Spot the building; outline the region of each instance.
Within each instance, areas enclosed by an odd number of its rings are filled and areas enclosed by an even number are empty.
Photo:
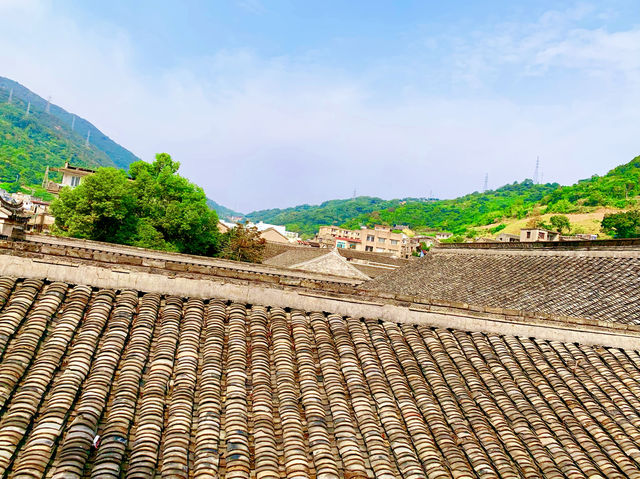
[[[322,250],[322,254],[293,265],[288,267],[294,269],[350,278],[361,280],[363,281],[372,279],[357,268],[338,252],[337,247],[327,252],[327,249]]]
[[[250,222],[246,223],[246,227],[255,227],[260,233],[265,232],[270,229],[274,230],[282,236],[286,238],[288,242],[295,243],[300,241],[299,233],[288,231],[285,226],[279,225],[270,224],[259,221],[258,223],[254,223]],[[281,242],[280,237],[271,233],[266,236],[276,239],[277,237],[277,242]]]
[[[415,255],[413,254],[415,253],[419,255],[423,249],[423,243],[427,250],[435,244],[440,242],[433,236],[421,235],[417,235],[410,237],[403,235],[401,255],[404,258],[408,258]]]
[[[393,233],[390,227],[381,225],[377,225],[373,228],[368,228],[364,227],[358,230],[350,230],[334,226],[321,226],[318,233],[317,239],[323,247],[331,247],[353,249],[357,251],[362,251],[391,254],[399,257],[402,256],[402,249],[403,233]]]
[[[436,232],[435,237],[438,241],[445,240],[451,238],[453,235],[453,233],[447,232]]]
[[[79,185],[84,177],[94,174],[95,170],[82,167],[71,166],[67,161],[64,166],[59,168],[55,167],[51,168],[47,167],[42,186],[51,194],[57,195],[63,187],[68,186],[73,188]],[[62,179],[59,184],[48,179],[48,174],[51,170],[53,172],[58,172],[62,174]]]
[[[31,215],[23,209],[23,203],[15,200],[5,193],[0,192],[0,237],[14,239],[23,239],[27,226],[28,221]]]
[[[518,235],[505,233],[501,233],[494,239],[499,242],[508,242],[506,243],[515,242],[519,242],[520,240],[520,236]]]
[[[218,222],[217,226],[220,233],[226,233],[232,229],[235,228],[236,224],[237,223],[233,223],[219,219]]]
[[[640,242],[599,243],[597,248],[570,251],[571,242],[544,245],[500,244],[434,248],[422,261],[414,261],[373,283],[303,271],[62,238],[46,238],[41,242],[0,242],[0,402],[0,470],[5,477],[256,478],[398,478],[635,478],[640,476],[639,438],[640,418]],[[550,262],[548,251],[565,248]]]
[[[280,229],[272,228],[274,227],[270,227],[260,231],[260,237],[266,241],[272,243],[288,244],[292,242],[289,238],[282,233]]]
[[[520,242],[526,242],[549,241],[559,241],[560,237],[559,233],[540,228],[525,228],[520,230]]]

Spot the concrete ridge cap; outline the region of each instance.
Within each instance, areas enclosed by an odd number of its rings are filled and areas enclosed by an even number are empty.
[[[179,253],[166,252],[106,243],[98,243],[105,246],[95,248],[90,244],[66,244],[67,238],[57,238],[53,242],[37,241],[26,241],[27,244],[45,245],[54,248],[69,248],[76,251],[83,250],[97,252],[109,255],[116,255],[128,257],[142,258],[153,261],[168,261],[174,263],[203,266],[257,274],[295,277],[302,280],[327,281],[354,286],[362,283],[362,280],[315,272],[305,272],[284,267],[257,263],[246,263],[207,257],[186,255]],[[12,249],[12,242],[7,241],[2,243],[8,249]],[[71,238],[70,241],[86,241]]]
[[[93,287],[115,289],[131,289],[141,292],[167,294],[206,299],[221,298],[235,302],[301,309],[308,312],[320,311],[358,318],[367,318],[385,321],[491,334],[525,337],[636,350],[640,349],[640,327],[612,328],[600,325],[561,322],[541,319],[537,321],[522,317],[488,313],[473,310],[439,311],[404,303],[373,303],[370,298],[357,298],[338,292],[315,291],[301,287],[291,287],[247,280],[243,281],[237,280],[225,281],[219,277],[196,278],[185,276],[170,277],[156,272],[136,271],[131,274],[120,274],[100,266],[88,266],[84,268],[67,268],[60,264],[36,263],[32,257],[0,255],[0,274],[23,277],[44,278],[50,281],[63,281],[69,284],[88,284]]]

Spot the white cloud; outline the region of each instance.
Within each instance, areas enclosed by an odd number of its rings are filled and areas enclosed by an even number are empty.
[[[29,1],[32,14],[27,22],[17,1],[0,16],[0,74],[15,79],[58,104],[87,118],[117,141],[149,161],[158,151],[167,151],[182,163],[182,172],[203,187],[218,202],[243,211],[321,201],[356,193],[390,197],[438,195],[453,196],[480,188],[486,171],[492,187],[532,175],[536,154],[541,156],[546,179],[570,182],[629,160],[637,153],[638,98],[638,29],[621,32],[572,28],[578,18],[592,14],[589,10],[550,13],[529,25],[505,25],[490,32],[475,32],[472,41],[437,39],[438,47],[451,49],[452,62],[427,75],[407,59],[389,60],[386,76],[400,71],[408,77],[396,81],[404,86],[398,94],[373,88],[368,72],[347,71],[285,57],[260,59],[249,50],[211,52],[211,57],[185,58],[183,63],[161,71],[145,71],[135,62],[141,53],[126,32],[110,24],[82,25],[54,9],[49,2]],[[524,91],[550,71],[561,71],[556,84],[578,81],[569,98],[553,94],[554,83],[544,88],[543,98],[521,91],[519,97],[502,90],[502,83],[523,81]],[[430,76],[468,87],[461,94],[437,94],[422,87],[421,79]],[[595,76],[614,73],[615,88]],[[605,85],[601,95],[593,96],[593,89]],[[589,82],[582,75],[594,75]]]

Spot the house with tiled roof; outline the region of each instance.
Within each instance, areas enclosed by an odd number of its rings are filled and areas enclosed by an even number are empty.
[[[357,478],[640,477],[640,311],[639,305],[640,241],[508,244],[484,243],[434,248],[425,256],[370,282],[270,265],[257,265],[80,240],[33,236],[22,242],[0,241],[0,472],[4,477],[101,478]]]

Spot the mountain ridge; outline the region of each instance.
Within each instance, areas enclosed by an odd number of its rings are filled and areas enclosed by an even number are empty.
[[[60,167],[67,161],[76,166],[90,167],[94,169],[103,166],[128,170],[129,165],[140,158],[110,138],[89,121],[45,99],[20,83],[0,75],[0,186],[14,192],[23,185],[38,195],[49,200],[51,195],[39,186],[42,181],[46,167]],[[223,218],[242,215],[208,198],[210,206]],[[87,146],[86,132],[90,132]],[[57,174],[51,174],[51,179],[56,178]]]

